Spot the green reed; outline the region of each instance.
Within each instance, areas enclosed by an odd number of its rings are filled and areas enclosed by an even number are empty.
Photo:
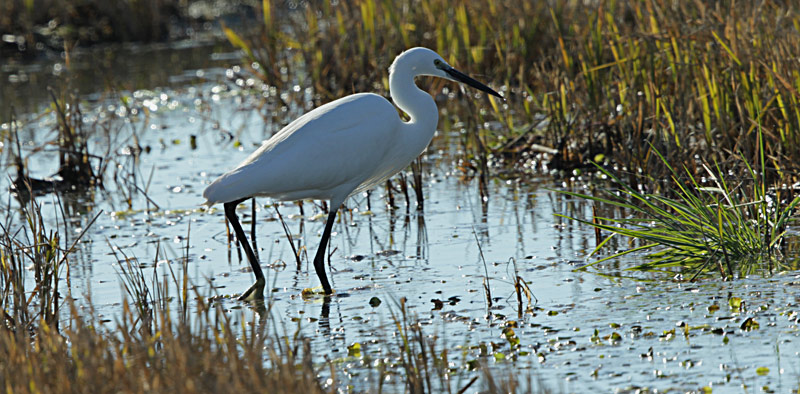
[[[616,235],[640,240],[642,245],[599,259],[581,269],[631,253],[641,253],[646,261],[631,268],[639,270],[664,270],[677,267],[687,270],[691,279],[703,273],[717,272],[725,279],[743,276],[761,270],[772,270],[780,266],[787,227],[800,201],[800,196],[792,198],[791,190],[780,188],[768,188],[764,170],[766,159],[763,152],[756,168],[742,158],[742,163],[746,177],[733,177],[724,171],[718,163],[701,165],[713,185],[705,186],[686,166],[679,172],[671,166],[663,155],[655,149],[654,153],[670,172],[670,184],[678,188],[672,193],[641,191],[635,185],[627,184],[606,168],[598,165],[598,170],[620,188],[593,195],[563,191],[562,193],[597,203],[621,208],[626,214],[621,217],[594,217],[592,221],[561,215],[557,215],[587,224],[612,234],[597,245],[593,253],[597,253]]]

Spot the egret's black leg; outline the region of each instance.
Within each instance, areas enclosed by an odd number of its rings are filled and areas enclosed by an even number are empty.
[[[323,287],[325,294],[328,295],[332,294],[332,289],[328,281],[325,271],[324,263],[325,259],[327,245],[331,234],[332,227],[335,221],[338,208],[332,206],[323,233],[318,250],[314,259],[314,265],[316,272]]]
[[[243,248],[256,278],[256,282],[245,292],[238,298],[241,300],[263,299],[263,291],[266,283],[264,275],[257,259],[246,237],[235,212],[236,206],[245,199],[224,203],[225,214],[232,226],[236,236]]]

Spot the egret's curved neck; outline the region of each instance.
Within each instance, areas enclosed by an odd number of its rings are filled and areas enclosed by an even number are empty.
[[[389,78],[390,90],[390,94],[395,104],[402,110],[410,116],[410,121],[406,124],[416,131],[428,133],[425,144],[426,146],[436,129],[438,122],[438,110],[432,96],[417,87],[414,81],[414,75],[402,69],[396,68],[390,74]]]

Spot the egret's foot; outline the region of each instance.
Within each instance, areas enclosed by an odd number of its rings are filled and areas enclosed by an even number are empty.
[[[264,298],[265,278],[258,278],[255,283],[238,298],[238,300],[243,301],[252,301],[263,300]]]

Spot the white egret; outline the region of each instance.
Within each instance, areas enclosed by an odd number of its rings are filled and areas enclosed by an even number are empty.
[[[223,203],[225,213],[243,247],[257,281],[239,299],[263,298],[264,276],[235,213],[235,207],[241,202],[251,197],[262,196],[284,201],[308,199],[330,200],[330,211],[314,261],[314,267],[326,294],[333,293],[324,269],[325,252],[337,211],[347,197],[375,186],[407,167],[427,147],[433,136],[438,122],[438,109],[432,97],[417,87],[413,79],[419,75],[435,76],[462,83],[502,98],[496,91],[456,70],[431,49],[416,47],[398,55],[389,69],[390,95],[395,104],[410,117],[410,121],[404,122],[393,105],[382,96],[371,93],[353,94],[323,105],[301,116],[274,135],[235,168],[219,177],[206,188],[203,194],[207,205]]]

